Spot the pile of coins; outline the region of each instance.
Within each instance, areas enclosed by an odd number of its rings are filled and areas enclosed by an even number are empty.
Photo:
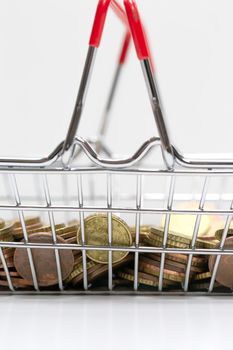
[[[103,213],[85,217],[83,229],[77,220],[67,223],[55,224],[55,233],[50,226],[43,223],[40,217],[25,218],[23,228],[20,221],[8,222],[0,219],[0,241],[15,242],[26,242],[38,244],[49,244],[51,247],[31,248],[32,263],[29,258],[28,249],[20,247],[2,248],[13,286],[17,288],[29,289],[34,287],[35,277],[40,288],[57,288],[59,282],[57,270],[58,262],[61,268],[61,278],[65,287],[82,289],[84,280],[84,266],[89,287],[106,287],[109,270],[109,262],[112,267],[113,287],[118,288],[132,287],[135,277],[135,256],[126,249],[135,246],[135,242],[139,240],[139,246],[156,247],[164,247],[164,230],[149,225],[140,227],[136,234],[136,227],[129,227],[125,221],[115,215],[111,214],[111,222],[108,215]],[[144,288],[158,287],[161,269],[163,265],[163,288],[170,290],[182,289],[187,272],[188,254],[174,253],[166,253],[161,263],[161,253],[139,253],[138,272],[137,276],[139,287]],[[192,257],[189,273],[189,290],[199,290],[208,289],[217,256],[199,255],[195,253]],[[221,257],[216,276],[215,288],[233,288],[233,255],[226,255]],[[177,249],[189,249],[192,245],[192,235],[186,232],[179,223],[179,232],[169,230],[166,242],[166,247]],[[223,229],[217,230],[214,236],[208,236],[205,228],[202,224],[202,235],[196,239],[195,248],[208,249],[217,248],[223,234]],[[9,287],[3,262],[0,262],[0,286]],[[233,230],[230,228],[225,244],[225,249],[233,249]],[[55,243],[60,244],[76,244],[72,247],[58,250],[51,246]],[[110,253],[108,249],[109,243],[113,247],[120,247]],[[75,249],[83,245],[87,246],[87,250]],[[36,271],[33,276],[32,267]]]

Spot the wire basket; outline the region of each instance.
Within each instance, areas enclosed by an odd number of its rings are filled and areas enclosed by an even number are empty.
[[[0,256],[1,260],[0,293],[61,294],[180,294],[202,295],[232,294],[231,286],[215,283],[224,257],[233,257],[233,248],[226,245],[226,239],[229,234],[233,213],[232,174],[233,160],[190,159],[183,157],[170,142],[154,75],[153,64],[144,30],[135,2],[131,0],[124,0],[125,10],[114,0],[99,0],[90,40],[88,52],[76,104],[66,139],[47,157],[40,159],[0,159],[0,171],[3,185],[1,190],[0,209],[6,220],[16,220],[13,225],[15,230],[21,233],[20,240],[4,239],[0,228]],[[131,37],[132,37],[144,75],[159,136],[147,140],[131,158],[115,159],[104,140],[108,118],[120,73],[126,57]],[[127,27],[121,53],[98,137],[94,140],[86,140],[76,135],[83,108],[85,96],[96,52],[99,46],[108,9],[110,5]],[[56,283],[45,285],[39,280],[36,260],[36,251],[53,252],[56,272]],[[105,217],[107,225],[107,243],[102,245],[87,244],[86,219],[92,215]],[[180,219],[191,218],[193,225],[189,244],[171,246],[170,226],[171,220],[175,217]],[[33,241],[30,237],[28,216],[36,214],[40,216],[47,225],[47,231],[51,231],[51,239],[46,242]],[[116,217],[133,227],[133,240],[129,243],[121,246],[113,244],[113,225]],[[222,227],[221,236],[217,245],[206,244],[198,245],[200,228],[206,217],[211,224],[212,230]],[[64,278],[63,256],[71,253],[78,258],[81,277],[75,286],[67,282],[75,268]],[[212,259],[211,273],[206,273],[204,283],[193,283],[192,277],[196,260],[208,260]],[[181,257],[183,269],[179,274],[179,283],[168,283],[167,274],[167,259],[171,260],[173,256]],[[93,283],[95,271],[89,259],[90,252],[106,252],[108,261],[99,268],[97,275],[102,276],[101,281]],[[145,227],[159,227],[163,222],[159,244],[147,244],[148,240],[142,241],[141,236]],[[29,284],[11,268],[19,255],[23,255],[31,278]],[[150,283],[145,283],[146,270],[140,271],[141,256],[145,261],[152,254],[157,257]],[[75,236],[64,242],[59,236],[59,232],[68,237],[68,232],[59,224],[64,222],[79,232],[79,242]],[[120,252],[127,257],[130,268],[115,267],[113,255]],[[152,151],[158,149],[162,157],[163,164],[156,167]],[[34,232],[41,232],[39,225]],[[46,259],[43,263],[46,270]]]

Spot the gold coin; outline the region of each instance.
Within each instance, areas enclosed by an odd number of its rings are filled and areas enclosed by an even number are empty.
[[[170,217],[170,221],[169,228],[172,232],[176,232],[186,236],[190,238],[192,238],[194,230],[196,219],[196,215],[182,214],[184,215],[175,214],[177,215],[173,214]],[[209,216],[202,216],[199,228],[198,235],[198,236],[202,236],[207,233],[210,228],[210,220]],[[178,207],[181,209],[190,210],[194,210],[198,208],[198,203],[192,202],[193,203],[188,202],[190,203],[181,204],[183,205]],[[165,216],[162,216],[161,226],[164,227],[165,221]]]
[[[24,221],[26,226],[30,226],[36,224],[41,223],[41,220],[39,216],[35,216],[37,217],[28,217],[24,218]],[[15,220],[13,223],[14,228],[21,228],[21,221],[19,220]]]
[[[41,226],[41,227],[34,230],[34,233],[46,232],[50,232],[52,231],[52,227],[49,225],[44,225],[46,226]],[[60,229],[65,228],[65,224],[63,223],[59,224],[56,224],[55,227],[55,231],[59,230]]]
[[[138,274],[138,283],[141,284],[153,287],[158,287],[159,283],[159,278],[150,274],[149,274],[139,271]],[[133,269],[125,268],[126,269],[117,272],[117,275],[121,278],[125,280],[127,280],[131,282],[134,282],[134,271]],[[163,282],[163,286],[166,287],[173,285],[175,283],[164,279]]]
[[[222,238],[222,234],[223,236],[224,229],[220,229],[216,231],[215,234],[215,238],[220,241]],[[233,236],[233,229],[228,229],[227,237]]]
[[[173,232],[175,233],[169,231],[168,235],[168,239],[182,243],[184,243],[188,245],[190,245],[191,241],[191,239],[181,234],[177,233]],[[158,237],[163,239],[164,235],[164,231],[153,227],[151,230],[150,236],[151,238]]]
[[[100,246],[108,246],[108,216],[105,214],[96,214],[90,216],[86,218],[84,222],[85,228],[85,242],[87,245]],[[130,247],[132,244],[132,237],[129,229],[127,224],[123,220],[116,216],[112,214],[112,246],[119,246]],[[88,250],[87,255],[90,259],[98,263],[104,264],[108,264],[108,251],[102,251]],[[129,252],[121,251],[112,252],[112,259],[113,263],[121,261],[129,254]],[[77,236],[78,243],[81,244],[81,232],[79,227],[78,231]]]
[[[196,244],[195,243],[196,248],[205,249],[212,249],[217,248],[218,244],[219,246],[219,242],[218,240],[210,241],[206,241],[201,239],[197,239]]]
[[[78,276],[78,275],[83,273],[83,263],[81,262],[79,262],[75,267],[71,273],[65,281],[65,283],[69,283],[73,281],[72,280]],[[97,265],[95,262],[91,261],[87,261],[86,266],[87,266],[87,270],[91,267]]]
[[[202,280],[206,279],[211,278],[211,274],[208,270],[208,272],[206,272],[198,274],[195,275],[194,280]]]
[[[4,227],[0,229],[0,241],[13,241],[13,224],[12,224],[8,222],[6,222],[6,226],[4,226]]]
[[[151,236],[147,236],[146,238],[145,236],[144,242],[150,245],[151,246],[158,247],[162,247],[163,245],[163,239],[157,237],[154,239],[151,238]],[[190,246],[184,243],[179,242],[168,239],[167,242],[166,246],[170,248],[175,248],[188,249],[189,247]]]

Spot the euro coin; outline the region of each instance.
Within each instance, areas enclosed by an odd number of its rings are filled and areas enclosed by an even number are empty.
[[[194,280],[203,280],[211,278],[211,274],[208,270],[207,272],[205,272],[198,274],[194,277]]]
[[[139,271],[138,274],[138,283],[144,285],[154,287],[158,287],[159,283],[159,278],[150,274],[149,274]],[[134,270],[132,269],[126,268],[117,272],[118,276],[123,279],[132,282],[134,282],[135,277],[134,276]],[[174,285],[175,284],[168,280],[163,280],[163,286],[166,287]]]
[[[158,237],[152,238],[151,234],[149,237],[149,234],[146,238],[145,236],[144,242],[150,245],[150,246],[157,247],[163,247],[163,240],[162,238],[157,236]],[[170,248],[173,248],[188,249],[189,247],[190,246],[184,243],[179,242],[168,239],[167,238],[166,246]]]
[[[42,287],[43,286],[49,286],[56,285],[58,282],[57,268],[54,249],[38,248],[31,249],[34,264],[37,276],[38,285]],[[28,257],[27,250],[22,248],[16,248],[14,254],[14,264],[17,271],[22,278],[28,281],[29,284],[33,285],[31,270]],[[62,279],[65,280],[71,272],[73,268],[74,263],[74,259],[73,254],[71,250],[62,250],[62,248],[59,252],[60,262],[61,267]],[[40,243],[49,244],[53,243],[52,233],[35,233],[29,236],[29,243]],[[66,243],[65,240],[58,236],[56,241],[60,244]]]
[[[179,262],[172,260],[167,257],[165,257],[165,263],[164,267],[168,269],[174,270],[179,272],[183,272],[185,273],[187,268],[187,264]],[[155,260],[159,265],[160,267],[161,257],[159,254],[153,254],[147,253],[145,256],[149,257],[150,259]],[[190,273],[201,273],[205,269],[205,265],[204,267],[198,267],[191,265],[190,271],[192,272]]]
[[[215,238],[220,241],[221,241],[223,235],[224,229],[225,228],[221,229],[220,229],[215,232]],[[228,229],[227,236],[228,237],[229,237],[233,236],[233,229]]]
[[[175,241],[189,245],[190,245],[191,241],[191,239],[179,233],[174,233],[169,231],[168,235],[168,239],[174,241]],[[164,235],[164,231],[156,228],[152,227],[149,235],[152,239],[154,236],[154,238],[158,237],[159,239],[163,239]]]
[[[108,216],[105,214],[96,214],[86,218],[84,222],[85,232],[85,242],[87,245],[98,246],[109,246],[108,233]],[[123,220],[116,216],[112,214],[112,246],[125,247],[130,247],[132,244],[132,237],[128,226]],[[98,263],[104,264],[108,264],[108,251],[87,250],[87,256],[92,260]],[[125,258],[129,253],[124,251],[114,251],[112,254],[112,259],[113,263],[119,262]],[[78,243],[81,244],[81,232],[79,227],[77,235],[78,239]]]
[[[143,272],[151,274],[158,277],[160,276],[160,267],[155,261],[144,256],[142,256],[140,257],[139,266],[139,270]],[[164,269],[163,271],[163,275],[165,279],[176,282],[182,282],[185,276],[185,273],[181,272],[174,271],[169,269]]]

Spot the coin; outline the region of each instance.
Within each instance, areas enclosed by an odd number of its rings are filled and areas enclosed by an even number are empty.
[[[14,287],[17,288],[23,288],[30,287],[30,283],[22,278],[18,278],[15,277],[11,278],[11,281]],[[9,286],[8,281],[6,280],[1,279],[0,282],[0,286],[10,287]]]
[[[85,240],[87,245],[102,246],[108,246],[108,216],[105,214],[96,214],[86,218],[84,222],[85,228]],[[121,219],[114,215],[112,215],[112,246],[123,246],[130,247],[132,244],[132,237],[129,229],[127,224]],[[108,264],[108,251],[102,251],[88,250],[87,255],[90,259],[98,263],[104,264]],[[113,263],[119,262],[124,259],[129,253],[124,251],[113,251],[112,256]],[[78,239],[78,243],[81,244],[81,232],[79,227],[77,235]]]
[[[163,240],[160,238],[159,237],[153,238],[152,237],[148,235],[149,236],[145,237],[144,242],[150,245],[150,246],[159,247],[163,247]],[[175,248],[188,249],[189,247],[190,246],[184,243],[179,242],[168,239],[167,242],[166,246],[168,247]]]
[[[217,240],[221,241],[224,230],[224,228],[222,229],[220,229],[215,232],[215,237]],[[229,237],[233,236],[233,229],[228,229],[227,236],[228,237]]]
[[[187,214],[183,215],[176,214],[172,214],[170,217],[169,230],[170,230],[186,236],[190,238],[192,238],[194,230],[196,219],[196,215],[191,215]],[[209,216],[202,216],[199,228],[198,235],[198,236],[202,236],[207,233],[210,228],[210,220]],[[193,202],[192,203],[188,202],[189,203],[185,203],[178,207],[178,208],[188,210],[194,210],[198,208],[198,204]],[[161,226],[164,227],[165,221],[165,216],[162,216]]]
[[[106,264],[100,264],[88,259],[87,260],[86,264],[87,266],[87,276],[88,282],[92,282],[98,278],[102,277],[104,275],[108,272],[108,265]],[[81,256],[77,261],[74,269],[71,274],[66,281],[66,283],[71,282],[72,282],[73,285],[77,285],[78,283],[82,282],[83,278],[83,261]],[[119,262],[113,264],[112,267],[113,271],[114,271],[120,267],[121,267],[128,264],[129,262],[133,261],[133,255],[129,254],[129,255]]]
[[[41,223],[37,223],[35,224],[26,226],[26,231],[28,235],[32,233],[36,233],[35,232],[37,229],[42,227],[42,224]],[[15,240],[19,240],[23,238],[24,236],[24,234],[22,229],[21,227],[19,228],[14,228],[13,233],[12,233]]]
[[[13,225],[11,223],[7,222],[6,221],[6,225],[2,228],[0,230],[0,241],[5,241],[9,242],[13,241],[13,234],[12,236],[13,229]]]
[[[199,273],[201,274],[196,274],[194,278],[196,280],[204,280],[210,278],[211,278],[211,274],[208,270],[207,272]]]
[[[172,261],[179,262],[183,264],[187,265],[188,259],[188,255],[176,253],[166,253],[166,258],[167,258]],[[201,267],[207,266],[207,262],[208,260],[206,256],[193,256],[192,259],[192,266]],[[152,253],[148,255],[148,256],[150,255],[151,257],[156,255],[160,257],[160,254]]]
[[[139,266],[139,270],[146,273],[154,275],[158,277],[160,276],[160,266],[157,266],[156,261],[155,261],[144,256],[142,256],[140,257]],[[172,270],[168,269],[164,269],[163,271],[163,275],[165,279],[176,282],[182,282],[185,276],[185,273]]]
[[[159,278],[150,274],[144,273],[146,272],[138,272],[138,283],[141,284],[153,287],[158,287],[159,283]],[[134,282],[134,270],[129,268],[125,268],[125,269],[118,271],[117,275],[122,278],[131,282]],[[171,286],[169,285],[174,285],[171,281],[163,280],[163,286],[166,287]]]
[[[50,225],[47,225],[43,226],[39,227],[41,228],[35,229],[34,233],[47,232],[52,232],[52,227]],[[63,223],[59,224],[55,224],[55,231],[56,231],[62,228],[65,228],[65,224]]]
[[[165,259],[165,263],[164,267],[169,269],[173,269],[176,271],[184,272],[185,273],[187,268],[187,264],[171,260],[166,256]],[[157,266],[160,266],[161,258],[159,254],[153,254],[147,253],[146,256],[158,262],[160,264]],[[191,265],[190,271],[192,272],[190,273],[199,273],[203,272],[203,269],[205,269],[205,265],[204,267],[198,267]]]
[[[35,268],[37,275],[37,279],[39,286],[49,286],[54,285],[58,283],[57,269],[54,249],[39,248],[31,249]],[[27,250],[22,248],[16,248],[14,255],[14,261],[15,267],[20,276],[28,281],[32,285],[33,283],[30,266],[28,258]],[[62,276],[63,281],[68,277],[71,272],[73,268],[74,263],[74,259],[73,254],[71,250],[62,250],[62,248],[59,252],[61,268]],[[29,243],[53,243],[52,233],[34,233],[29,236]],[[67,242],[58,236],[57,238],[57,242],[63,244]]]
[[[37,217],[25,217],[24,220],[26,226],[30,226],[36,224],[41,223],[41,220],[39,216],[35,216]],[[13,227],[16,228],[22,228],[21,223],[21,221],[20,220],[17,220],[13,221]]]
[[[212,241],[206,241],[201,239],[197,239],[196,244],[195,243],[196,248],[211,249],[217,248],[217,247],[219,243],[220,242],[216,240]]]
[[[144,241],[143,240],[145,236],[146,237],[151,231],[151,226],[147,225],[142,225],[141,227],[140,225],[139,232],[139,236],[140,240]],[[135,242],[136,236],[136,227],[134,226],[132,227],[129,228],[133,241],[134,240]]]
[[[223,255],[220,260],[216,276],[216,281],[220,283],[222,285],[226,287],[233,288],[233,256],[231,255]],[[227,249],[232,250],[233,248],[233,237],[228,237],[230,238],[227,238],[224,245],[224,249]],[[216,260],[216,256],[210,256],[209,259],[209,268],[212,274]]]
[[[190,238],[179,233],[177,233],[169,231],[168,235],[168,239],[173,241],[183,243],[190,246],[191,240]],[[153,239],[160,238],[158,239],[163,239],[164,235],[164,231],[156,228],[154,227],[152,227],[150,232],[149,237]]]

